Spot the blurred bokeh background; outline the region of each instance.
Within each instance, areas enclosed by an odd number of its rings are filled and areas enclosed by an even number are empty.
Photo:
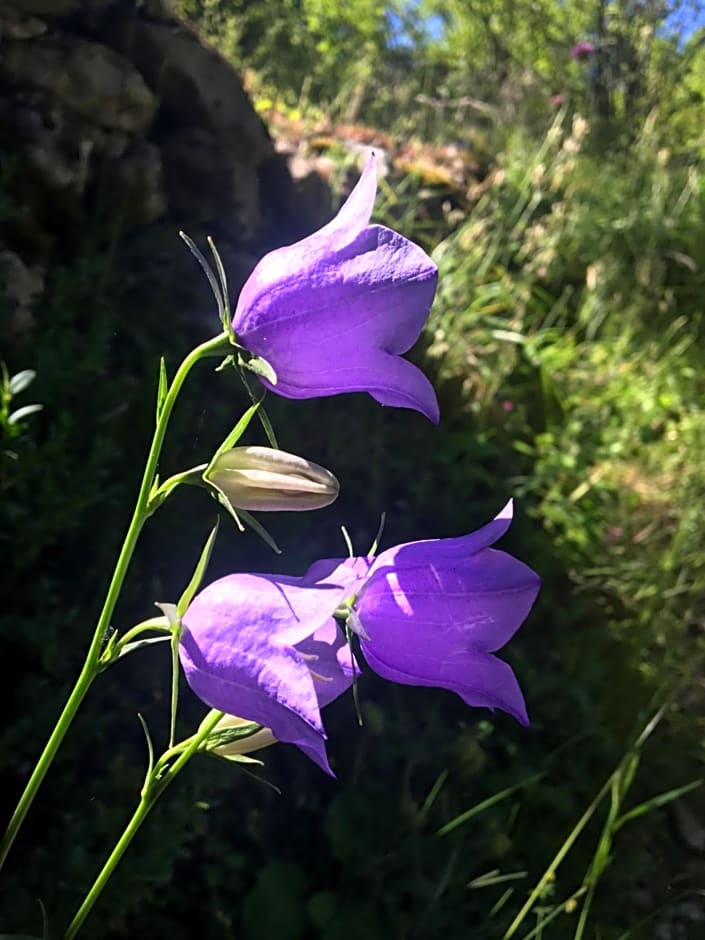
[[[0,359],[5,363],[0,414],[1,789],[3,817],[8,816],[76,676],[128,521],[151,434],[160,354],[172,372],[187,350],[220,329],[206,284],[177,233],[215,237],[235,292],[264,251],[302,236],[328,220],[374,148],[381,166],[376,218],[424,245],[441,268],[438,297],[414,358],[436,383],[443,413],[439,430],[414,413],[382,409],[364,395],[305,402],[267,401],[282,447],[328,466],[341,480],[341,497],[330,510],[265,519],[284,555],[223,521],[209,576],[238,569],[302,571],[318,557],[345,554],[340,525],[363,552],[387,512],[383,544],[470,532],[515,495],[518,515],[504,546],[541,573],[545,585],[533,614],[506,651],[525,691],[533,724],[527,732],[505,715],[469,709],[450,693],[392,686],[366,673],[360,683],[362,729],[349,697],[326,710],[333,782],[290,746],[270,748],[255,776],[206,756],[193,763],[155,809],[85,928],[86,937],[286,940],[572,938],[685,940],[705,936],[704,719],[705,531],[705,12],[699,3],[637,0],[184,0],[2,0],[0,7]],[[147,761],[139,711],[162,746],[168,733],[169,661],[160,645],[113,667],[96,682],[23,829],[0,881],[0,930],[40,934],[42,901],[58,937],[132,811]],[[123,629],[152,614],[153,602],[177,600],[218,511],[203,492],[178,492],[147,525],[114,624]],[[201,367],[189,382],[172,424],[162,468],[168,474],[206,460],[248,404],[235,375]],[[180,728],[187,735],[204,710],[184,691]]]

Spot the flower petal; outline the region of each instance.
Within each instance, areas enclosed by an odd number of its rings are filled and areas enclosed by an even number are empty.
[[[313,679],[319,705],[321,709],[338,697],[350,687],[354,678],[360,671],[342,631],[336,621],[332,618],[310,637],[298,644],[297,649],[305,658]]]
[[[526,727],[529,721],[524,698],[513,671],[507,663],[490,654],[474,652],[458,651],[450,661],[439,658],[433,644],[429,642],[427,656],[421,661],[410,663],[412,672],[405,671],[403,660],[392,665],[377,656],[374,645],[363,641],[362,646],[365,657],[370,667],[383,678],[403,684],[444,688],[456,692],[469,706],[478,707],[499,708],[507,712]]]
[[[419,541],[403,544],[384,551],[378,555],[370,575],[381,568],[402,566],[407,567],[441,562],[445,560],[457,565],[498,541],[509,529],[513,516],[513,500],[510,499],[495,517],[488,523],[474,532],[462,537]]]
[[[200,698],[212,707],[257,722],[270,729],[278,740],[296,744],[329,773],[318,694],[306,655],[294,648],[294,644],[315,634],[331,622],[331,614],[348,593],[347,586],[323,583],[314,587],[301,585],[301,579],[272,575],[234,574],[216,581],[198,594],[183,617],[184,630],[180,646],[180,658],[189,685]],[[338,676],[336,688],[342,690],[343,676]],[[329,656],[326,662],[330,672],[333,666]]]
[[[493,652],[506,644],[526,618],[538,594],[541,580],[530,568],[507,553],[486,549],[466,559],[450,562],[444,559],[419,565],[398,565],[376,570],[360,594],[356,605],[363,627],[381,658],[393,663],[403,649],[423,659],[430,645],[439,656],[453,656],[457,650]]]
[[[367,391],[384,404],[415,408],[437,422],[438,408],[432,386],[414,366],[397,359],[416,342],[427,319],[436,289],[438,271],[430,257],[419,247],[388,227],[367,224],[375,195],[374,164],[370,163],[357,187],[334,220],[314,235],[266,255],[250,275],[239,297],[232,324],[238,339],[249,351],[269,362],[277,375],[276,386],[261,378],[264,385],[281,396],[292,398],[322,397],[346,392]]]

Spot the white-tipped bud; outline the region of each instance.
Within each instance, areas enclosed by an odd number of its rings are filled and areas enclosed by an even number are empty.
[[[259,750],[278,742],[268,728],[261,728],[253,733],[245,735],[246,727],[253,724],[251,721],[230,715],[225,715],[214,728],[212,735],[214,742],[222,739],[223,743],[209,746],[209,750],[223,757],[229,757],[247,754],[253,751]]]
[[[322,508],[334,502],[339,492],[339,484],[335,476],[323,467],[297,456],[268,447],[249,446],[233,448],[224,452],[217,457],[204,477],[224,494],[234,508],[249,511],[304,511]]]

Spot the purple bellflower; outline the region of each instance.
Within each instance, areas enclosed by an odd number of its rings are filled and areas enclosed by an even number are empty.
[[[198,594],[184,616],[180,652],[182,665],[192,690],[211,707],[260,723],[281,741],[294,743],[330,774],[320,709],[350,687],[356,667],[334,615],[343,606],[349,611],[349,624],[360,636],[361,648],[370,667],[382,677],[403,684],[440,687],[456,692],[468,705],[504,709],[525,725],[528,721],[524,699],[511,667],[493,654],[508,642],[527,616],[539,590],[540,580],[531,569],[506,553],[489,548],[508,530],[513,513],[511,501],[488,525],[465,537],[407,543],[383,552],[376,558],[319,561],[301,578],[274,575],[232,574],[213,583]]]
[[[589,41],[582,41],[574,44],[570,51],[570,55],[572,59],[579,62],[586,61],[594,55],[596,51],[595,45]]]
[[[350,569],[339,570],[338,562],[316,562],[303,577],[261,574],[232,574],[215,581],[196,595],[184,616],[179,656],[188,682],[195,694],[211,707],[262,725],[278,740],[295,744],[325,771],[332,774],[325,750],[325,734],[319,711],[351,686],[357,668],[333,612],[349,593]]]
[[[437,267],[421,248],[387,227],[369,224],[376,193],[376,159],[371,157],[359,181],[334,219],[314,234],[294,244],[270,252],[261,259],[243,287],[231,322],[238,342],[250,352],[268,361],[277,376],[276,386],[262,376],[262,384],[283,397],[298,399],[329,396],[347,392],[367,392],[383,405],[416,409],[437,424],[439,419],[438,401],[431,383],[416,366],[401,357],[417,341],[433,302],[437,281]]]
[[[489,548],[508,530],[512,517],[511,500],[493,520],[477,531],[464,537],[414,542],[383,551],[372,564],[354,603],[353,628],[360,631],[362,651],[369,666],[383,678],[403,684],[440,687],[456,692],[468,705],[502,709],[527,726],[528,718],[523,695],[511,667],[493,654],[508,642],[526,618],[539,591],[540,579],[530,568],[507,553]]]

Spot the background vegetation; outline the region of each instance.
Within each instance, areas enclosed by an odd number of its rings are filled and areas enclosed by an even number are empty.
[[[99,937],[396,938],[692,938],[703,936],[705,856],[703,630],[705,623],[705,377],[702,360],[705,277],[705,51],[695,6],[642,2],[490,0],[344,4],[334,0],[183,0],[182,7],[201,31],[245,69],[261,109],[314,129],[338,121],[367,123],[398,141],[457,146],[484,164],[487,184],[463,209],[448,209],[446,191],[424,172],[385,185],[377,215],[432,248],[441,271],[439,295],[418,358],[438,382],[444,422],[438,431],[413,414],[391,413],[360,397],[271,406],[281,444],[335,469],[345,494],[332,510],[272,525],[292,572],[341,549],[337,526],[345,521],[357,545],[369,543],[382,509],[390,516],[384,542],[466,532],[489,518],[511,492],[519,497],[519,517],[505,545],[543,574],[539,606],[508,652],[527,694],[533,724],[528,733],[503,716],[468,710],[450,694],[390,687],[367,675],[361,689],[365,727],[358,730],[349,702],[338,702],[327,715],[337,782],[329,781],[290,747],[266,751],[266,776],[283,795],[224,765],[196,766],[159,806],[86,931]],[[157,355],[165,348],[173,365],[195,337],[187,323],[174,320],[171,295],[130,278],[86,240],[75,263],[53,276],[38,339],[25,349],[3,337],[10,372],[32,367],[38,378],[12,405],[44,401],[45,411],[3,430],[0,482],[3,689],[11,690],[0,739],[3,791],[18,790],[71,682],[120,540],[152,419]],[[59,924],[74,908],[128,814],[141,780],[145,750],[135,712],[166,726],[168,666],[159,648],[109,672],[92,694],[17,848],[1,894],[15,929],[39,928],[38,896]],[[196,492],[180,496],[147,533],[119,616],[127,624],[142,618],[153,600],[174,599],[190,573],[195,550],[212,522],[212,505]],[[233,380],[200,373],[179,414],[169,457],[175,469],[203,460],[245,404]],[[228,530],[219,542],[212,572],[274,565],[267,548]],[[595,54],[576,62],[569,52],[577,41],[593,42]],[[442,208],[430,221],[424,210],[430,190]],[[155,315],[134,320],[135,296]]]

